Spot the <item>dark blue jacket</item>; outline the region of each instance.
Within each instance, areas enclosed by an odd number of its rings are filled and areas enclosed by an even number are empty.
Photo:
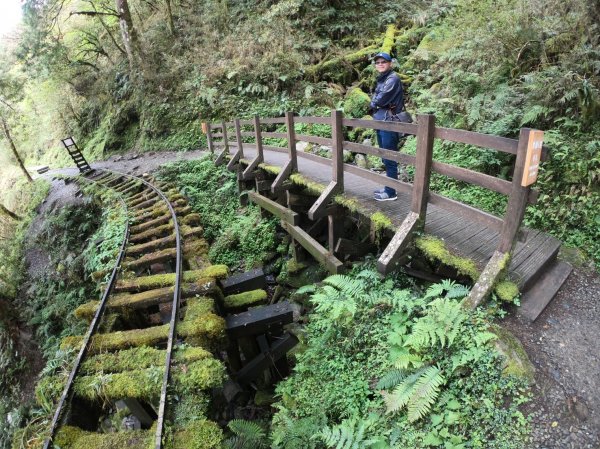
[[[377,78],[377,84],[370,105],[373,111],[372,115],[375,120],[384,120],[387,112],[395,104],[394,113],[398,113],[403,110],[404,105],[402,84],[398,74],[391,70],[381,74]]]

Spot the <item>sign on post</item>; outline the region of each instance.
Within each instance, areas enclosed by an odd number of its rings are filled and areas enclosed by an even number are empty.
[[[203,134],[207,134],[208,126],[206,122],[202,122],[201,125],[202,132]]]
[[[532,130],[530,133],[529,138],[524,169],[521,184],[524,187],[528,186],[534,183],[537,179],[543,143],[544,131]]]

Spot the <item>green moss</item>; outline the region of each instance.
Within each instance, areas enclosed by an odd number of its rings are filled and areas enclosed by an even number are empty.
[[[325,185],[318,183],[307,178],[298,173],[292,173],[290,176],[290,180],[295,184],[305,187],[308,193],[318,196],[325,191],[326,187]]]
[[[299,262],[294,259],[289,259],[286,264],[286,268],[288,273],[290,274],[294,274],[306,268],[307,268],[307,264],[303,262]]]
[[[101,434],[96,432],[90,432],[71,426],[61,426],[55,438],[55,444],[62,449],[153,449],[155,445],[155,437],[156,429],[142,430]],[[221,449],[223,442],[223,433],[216,423],[203,419],[192,422],[184,429],[172,433],[168,437],[165,445],[166,449]]]
[[[344,112],[346,116],[353,118],[358,118],[362,117],[368,113],[370,101],[370,97],[359,88],[355,87],[348,92],[345,98],[344,103]]]
[[[187,306],[185,314],[185,320],[188,321],[195,320],[200,318],[208,313],[211,313],[215,311],[215,302],[213,298],[205,297],[199,297],[197,298],[189,299],[186,304]]]
[[[281,169],[280,167],[276,166],[269,165],[264,163],[260,163],[262,164],[259,164],[259,168],[260,168],[266,172],[271,174],[273,175],[277,175],[280,173]]]
[[[532,383],[534,380],[535,369],[528,356],[521,342],[508,330],[497,325],[493,325],[492,330],[498,337],[495,343],[495,347],[498,352],[505,357],[505,362],[503,372],[506,375],[514,375],[523,378]]]
[[[498,282],[495,286],[494,290],[499,299],[503,300],[501,301],[512,302],[516,298],[517,298],[520,293],[517,285],[511,281],[506,280]]]
[[[173,439],[166,444],[167,449],[221,449],[223,446],[223,432],[215,422],[203,420],[198,420],[187,425],[185,429],[178,431],[174,434]]]
[[[89,349],[90,355],[106,351],[114,351],[134,347],[155,345],[168,339],[169,331],[169,324],[149,328],[115,332],[107,334],[99,334],[92,337]],[[185,338],[194,337],[202,342],[201,346],[217,343],[223,339],[225,334],[225,324],[224,319],[212,313],[208,313],[193,320],[185,320],[177,326],[178,335]],[[79,348],[83,340],[83,336],[73,336],[64,338],[61,344],[61,349]]]
[[[363,210],[361,206],[359,201],[353,198],[351,198],[343,194],[334,196],[334,202],[346,208],[351,212],[362,212]]]
[[[175,281],[175,273],[163,274],[141,277],[126,281],[122,281],[117,284],[118,291],[141,291],[174,285]],[[228,276],[229,272],[226,265],[213,265],[199,270],[185,271],[182,276],[183,283],[202,283],[216,279],[222,279]]]
[[[210,402],[211,398],[209,393],[203,392],[194,392],[193,394],[187,395],[170,395],[167,409],[168,419],[176,429],[181,429],[185,428],[192,422],[206,417],[209,410]]]
[[[395,35],[397,31],[396,25],[392,24],[387,26],[382,46],[380,51],[390,54],[392,53],[393,48],[395,40]]]
[[[253,290],[254,291],[244,292],[239,294],[231,295],[225,297],[224,304],[227,309],[237,309],[255,305],[262,303],[267,299],[267,292],[261,289]]]
[[[104,373],[112,373],[147,368],[153,366],[159,366],[164,363],[167,351],[144,346],[143,347],[133,348],[112,353],[105,353],[91,357],[84,361],[81,367],[81,374]],[[212,357],[211,353],[203,348],[190,347],[187,347],[176,350],[174,354],[175,361],[179,363],[189,363],[207,358]]]
[[[195,213],[187,215],[182,219],[182,223],[189,226],[199,226],[201,223],[201,218],[199,214]]]
[[[160,365],[142,369],[130,370],[117,373],[97,374],[77,377],[74,384],[74,395],[92,401],[112,401],[126,397],[149,401],[157,400],[160,395],[164,372],[164,359]],[[188,364],[184,363],[173,366],[171,370],[173,389],[180,394],[196,394],[198,390],[204,390],[220,386],[224,380],[225,369],[222,363],[211,356]],[[66,383],[66,376],[53,376],[42,379],[35,391],[38,401],[48,401],[49,397],[54,403],[59,398]]]
[[[447,248],[444,241],[429,235],[415,238],[415,244],[418,249],[422,251],[429,260],[440,262],[456,269],[458,273],[469,276],[473,281],[477,281],[480,274],[476,266],[474,261],[454,255]]]
[[[384,234],[387,229],[394,230],[393,224],[390,219],[386,215],[381,212],[376,212],[370,216],[371,226],[371,231],[374,237],[376,242],[380,242],[381,238]]]

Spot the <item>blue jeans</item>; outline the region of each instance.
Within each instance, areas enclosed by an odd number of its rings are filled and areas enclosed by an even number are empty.
[[[399,135],[397,132],[393,132],[380,130],[376,130],[378,144],[380,148],[398,152]],[[386,169],[386,173],[387,177],[397,180],[398,178],[398,162],[382,158],[382,161]],[[396,190],[385,185],[385,192],[391,197],[396,195]]]

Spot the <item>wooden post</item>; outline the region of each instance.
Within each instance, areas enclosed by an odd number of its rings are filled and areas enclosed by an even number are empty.
[[[227,128],[226,123],[223,119],[222,124],[222,130],[223,140],[224,150],[224,154],[228,154],[229,150],[229,146],[227,132]]]
[[[528,198],[530,191],[530,186],[525,187],[521,185],[526,158],[527,149],[531,129],[527,128],[522,128],[520,133],[514,172],[513,173],[512,188],[509,198],[502,231],[499,244],[496,250],[502,253],[506,253],[512,250],[520,226],[525,213]]]
[[[430,180],[433,151],[433,145],[435,129],[435,115],[418,115],[417,147],[416,154],[414,183],[412,193],[411,211],[417,213],[423,225],[426,214]]]
[[[238,152],[238,158],[241,159],[244,157],[243,152],[243,145],[241,133],[240,121],[237,117],[235,120],[234,118],[234,124],[238,149],[237,154]]]
[[[212,138],[212,130],[211,125],[210,123],[206,123],[206,132],[207,142],[208,148],[211,154],[214,154],[214,146]]]
[[[343,144],[343,131],[342,124],[343,116],[341,111],[337,110],[332,110],[331,124],[332,130],[332,166],[333,170],[332,175],[332,180],[336,182],[339,193],[343,192],[344,188]]]
[[[257,157],[259,162],[257,163],[261,163],[264,161],[263,148],[262,139],[262,135],[260,125],[260,120],[258,115],[255,115],[254,118],[255,137],[256,143]]]
[[[293,112],[289,111],[285,113],[285,118],[287,130],[287,136],[288,144],[289,158],[291,162],[291,168],[292,172],[296,172],[298,170],[297,157],[296,145],[294,123],[294,116]]]

